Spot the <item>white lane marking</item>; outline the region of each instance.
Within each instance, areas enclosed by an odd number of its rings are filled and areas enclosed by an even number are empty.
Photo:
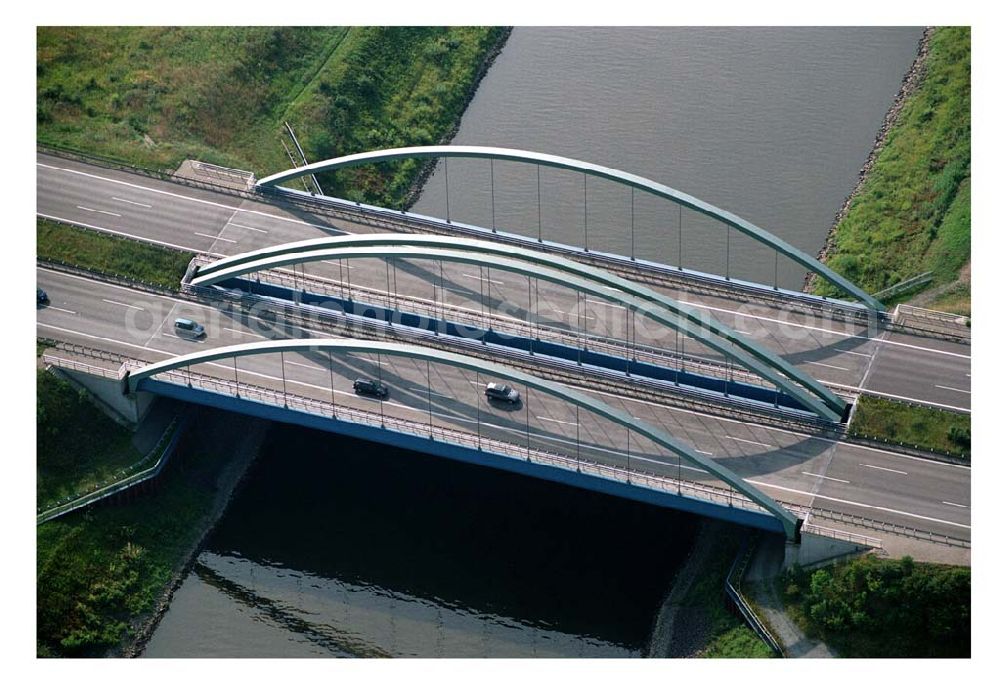
[[[90,212],[95,212],[95,214],[98,210],[79,205],[76,205],[76,208],[82,210]]]
[[[313,365],[309,365],[291,360],[286,358],[284,363],[314,370],[326,372],[330,370],[322,368]]]
[[[49,309],[65,313],[72,314],[77,314],[77,312],[68,309],[60,308],[51,305],[46,307],[49,308]]]
[[[172,197],[183,200],[234,211],[258,215],[288,222],[336,232],[342,234],[348,232],[340,228],[315,224],[292,218],[251,209],[238,208],[207,200],[183,195],[176,193],[97,175],[77,170],[49,165],[36,161],[36,166],[79,175],[148,192]]]
[[[130,204],[141,207],[146,208],[152,208],[152,205],[133,201],[121,198],[115,197],[114,196],[110,199],[117,201]]]
[[[753,332],[745,331],[736,329],[732,329],[734,332],[745,335],[753,335]]]
[[[441,398],[450,399],[455,399],[454,397],[447,395],[435,390],[426,389],[426,388],[411,387],[410,390],[417,392],[421,392],[426,393],[430,395],[434,395]]]
[[[536,415],[536,419],[541,420],[553,422],[564,425],[575,426],[579,424],[573,422],[568,422],[546,417]]]
[[[110,304],[122,306],[133,309],[140,310],[140,311],[145,310],[144,308],[126,303],[121,302],[108,299],[102,299],[102,301]]]
[[[943,504],[955,507],[963,508],[967,508],[968,506],[966,505],[954,503],[947,501],[942,501]]]
[[[967,394],[971,394],[970,390],[961,389],[942,385],[935,384],[935,387],[938,388],[958,392]]]
[[[848,350],[839,349],[833,348],[837,352],[859,356],[867,358],[871,358],[873,356],[870,354]]]
[[[489,279],[488,278],[464,273],[463,272],[462,276],[486,282],[492,285],[498,285],[502,286],[506,283],[498,281]]]
[[[852,391],[875,395],[906,401],[959,411],[965,413],[971,413],[971,409],[941,403],[932,401],[923,400],[907,397],[900,395],[867,389],[820,380],[820,383],[830,386],[837,387]]]
[[[267,234],[269,231],[262,229],[248,226],[231,222],[230,221],[227,225],[235,227]]]
[[[861,463],[860,466],[885,471],[892,473],[900,474],[904,475],[908,475],[908,472],[887,468],[885,467],[872,465]]]
[[[576,313],[571,311],[564,311],[553,307],[551,307],[547,310],[553,311],[561,315],[580,316]],[[599,319],[593,315],[587,315],[583,318],[590,320],[594,320]]]
[[[624,308],[622,305],[618,304],[609,303],[601,301],[597,301],[588,299],[585,304],[593,304],[605,306],[613,308]]]
[[[131,239],[156,244],[170,248],[183,250],[194,253],[202,253],[203,250],[191,248],[181,245],[145,237],[129,233],[77,221],[63,217],[50,215],[40,212],[36,212],[36,215],[40,217],[68,223],[97,231],[110,233],[122,236]]]
[[[257,337],[259,338],[257,334],[255,334],[227,327],[227,328],[224,329],[233,333],[241,334],[249,336]]]
[[[205,237],[230,243],[237,243],[237,241],[225,238],[218,236],[214,236],[198,232],[194,232],[194,234]]]
[[[848,484],[850,484],[850,482],[846,480],[839,479],[818,474],[804,471],[803,470],[801,474],[827,480]]]
[[[712,456],[715,455],[711,452],[709,452],[697,449],[693,449],[698,453],[703,454],[705,455]]]
[[[678,303],[720,312],[751,318],[764,322],[770,322],[785,325],[851,338],[858,338],[855,334],[801,324],[764,316],[751,314],[687,301],[678,301]],[[871,342],[881,343],[946,355],[963,359],[971,359],[971,355],[966,355],[900,342],[879,338],[865,339]]]
[[[730,424],[735,420],[721,416],[653,402],[649,402],[622,395],[614,395],[593,389],[576,386],[568,386],[572,389],[615,398],[619,400],[637,403],[656,408],[679,412],[683,414],[720,421]],[[850,442],[838,441],[836,445],[856,448],[868,452],[892,456],[904,462],[911,462],[938,465],[961,470],[971,471],[971,467],[948,462],[929,459],[870,447]],[[822,442],[829,442],[824,438],[801,434],[772,426],[742,420],[742,425],[761,429],[776,433],[785,434],[800,440],[816,440]]]
[[[772,446],[770,444],[762,443],[755,441],[726,435],[727,439],[759,446],[768,447]]]
[[[863,508],[883,511],[891,513],[967,529],[971,529],[971,525],[962,524],[941,519],[898,510],[881,506],[877,506],[849,500],[836,498],[806,491],[788,488],[755,480],[745,480],[749,483],[785,491],[796,494],[804,495]]]
[[[102,210],[94,209],[78,205],[77,204],[77,208],[86,211],[96,213],[100,213],[113,216],[119,217],[122,215],[117,213]]]
[[[341,264],[335,261],[323,261],[321,262],[332,266],[337,266],[342,265]],[[342,263],[343,267],[351,269],[355,268],[351,265],[346,263]]]
[[[37,326],[77,335],[92,339],[99,341],[104,341],[144,350],[159,353],[176,358],[177,354],[153,348],[114,339],[95,336],[78,331],[39,322],[35,322]]]
[[[810,361],[805,361],[805,363],[843,371],[851,371],[847,368],[833,365],[820,362]]]

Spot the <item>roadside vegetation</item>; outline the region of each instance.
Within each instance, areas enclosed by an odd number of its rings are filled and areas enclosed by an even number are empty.
[[[826,263],[871,293],[928,271],[934,272],[933,291],[920,292],[921,305],[964,315],[970,312],[969,266],[971,245],[971,37],[969,27],[938,28],[931,38],[925,78],[905,104],[862,188],[836,229],[833,250]],[[814,291],[835,296],[836,290],[824,280],[816,279]],[[912,293],[890,301],[902,302]]]
[[[135,240],[131,240],[39,218],[37,222],[37,255],[39,259],[60,262],[106,274],[128,278],[148,284],[176,290],[180,290],[180,282],[192,257],[190,253],[174,250]]]
[[[52,503],[81,493],[106,483],[120,471],[140,459],[141,454],[134,448],[130,431],[111,420],[82,394],[78,392],[62,379],[43,369],[37,369],[36,409],[37,457],[36,502],[39,509]],[[38,354],[45,348],[39,343]]]
[[[933,451],[965,459],[971,458],[971,415],[862,395],[857,402],[849,433],[853,435],[880,439]]]
[[[789,613],[810,636],[822,638],[843,657],[969,657],[971,653],[971,569],[965,567],[917,563],[907,556],[900,560],[880,559],[871,554],[858,559],[809,572],[794,567],[786,574],[784,596]]]
[[[153,611],[155,603],[197,538],[214,499],[214,479],[227,458],[224,454],[196,456],[185,461],[183,474],[177,464],[169,465],[155,494],[145,495],[128,505],[100,505],[40,525],[37,530],[37,652],[39,656],[98,656],[116,652],[132,636],[134,619]]]
[[[727,526],[719,530],[711,545],[712,551],[706,559],[706,566],[698,574],[680,604],[686,609],[684,619],[680,622],[701,624],[705,629],[705,643],[696,656],[708,658],[766,658],[773,657],[771,650],[742,620],[737,614],[727,608],[724,587],[732,563],[739,551],[744,530]]]
[[[291,123],[310,161],[384,147],[436,143],[458,122],[490,52],[502,44],[508,30],[492,27],[42,27],[37,29],[37,140],[107,156],[150,168],[174,170],[186,157],[253,171],[260,176],[289,168],[290,161],[282,145],[284,120]],[[346,171],[335,177],[322,179],[339,195],[392,205],[401,205],[420,167],[413,161]]]

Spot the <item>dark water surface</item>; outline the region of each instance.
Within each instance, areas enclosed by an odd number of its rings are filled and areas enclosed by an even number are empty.
[[[502,146],[567,156],[644,176],[738,214],[811,254],[817,254],[842,202],[853,187],[884,116],[916,54],[921,29],[885,27],[839,28],[608,28],[516,28],[467,109],[453,144]],[[682,242],[678,244],[678,208],[638,192],[635,201],[635,250],[638,257],[676,264],[681,250],[683,266],[723,274],[726,264],[726,233],[722,225],[684,210]],[[589,247],[622,254],[632,253],[630,189],[593,178],[588,180]],[[541,168],[543,238],[583,246],[583,178],[565,171]],[[538,179],[534,166],[495,162],[495,219],[499,228],[536,237],[538,228]],[[489,160],[449,160],[450,218],[489,227],[492,223]],[[774,278],[774,253],[735,232],[730,243],[731,275],[770,284]],[[444,217],[446,211],[443,166],[439,165],[412,211]],[[792,288],[802,287],[803,268],[781,261],[778,284]]]
[[[577,656],[637,656],[643,652],[658,608],[672,575],[690,547],[697,523],[691,516],[535,480],[299,428],[275,426],[261,455],[148,645],[146,656]]]

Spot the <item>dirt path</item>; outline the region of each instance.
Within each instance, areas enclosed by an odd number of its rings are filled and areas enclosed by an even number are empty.
[[[785,650],[786,658],[831,658],[837,655],[823,642],[807,638],[800,628],[786,613],[782,600],[779,577],[784,556],[784,545],[781,535],[774,539],[766,538],[762,539],[757,548],[743,586],[743,593],[751,598],[756,611],[763,616],[763,620]]]

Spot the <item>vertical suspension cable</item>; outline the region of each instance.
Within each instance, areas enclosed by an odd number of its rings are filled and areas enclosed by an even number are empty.
[[[630,207],[631,217],[631,260],[635,261],[635,213],[634,208],[635,188],[631,187],[631,203]]]
[[[491,204],[492,226],[492,232],[496,233],[495,203],[494,174],[494,159],[490,157],[490,168],[491,190]]]
[[[540,178],[540,165],[536,164],[537,190],[538,219],[538,241],[542,243],[541,211],[541,201]]]
[[[448,167],[448,157],[443,158],[444,162],[445,189],[446,193],[446,221],[451,224],[450,213],[450,199],[449,190]]]

